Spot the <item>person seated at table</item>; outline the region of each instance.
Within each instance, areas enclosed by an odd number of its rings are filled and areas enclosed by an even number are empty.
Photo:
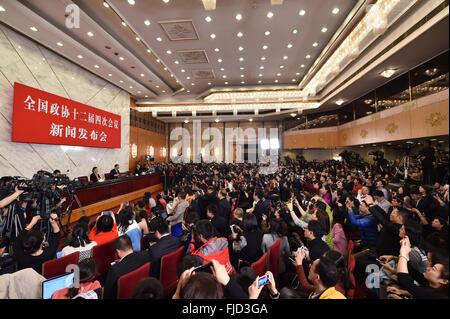
[[[114,179],[118,178],[120,173],[119,168],[119,164],[115,164],[113,169],[110,171],[109,176],[110,179]]]
[[[92,174],[90,176],[90,182],[94,183],[103,181],[103,180],[98,172],[98,167],[93,167],[92,172]]]

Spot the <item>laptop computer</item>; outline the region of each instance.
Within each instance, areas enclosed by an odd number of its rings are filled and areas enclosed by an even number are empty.
[[[73,273],[69,273],[49,279],[42,282],[42,299],[51,299],[53,294],[57,291],[65,288],[69,288],[73,287],[74,283],[75,274],[72,272]]]

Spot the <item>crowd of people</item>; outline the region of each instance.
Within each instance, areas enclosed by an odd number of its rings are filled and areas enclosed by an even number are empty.
[[[119,278],[149,262],[152,266],[148,277],[141,280],[135,288],[133,297],[137,299],[157,299],[165,297],[159,279],[161,257],[184,246],[184,256],[178,266],[178,286],[171,296],[175,299],[302,299],[388,298],[397,299],[448,298],[448,227],[449,187],[447,179],[436,183],[414,185],[393,179],[393,172],[380,170],[368,164],[362,169],[340,161],[309,162],[300,157],[295,160],[287,159],[280,160],[278,171],[272,174],[262,174],[257,164],[202,163],[198,164],[159,164],[156,170],[164,172],[165,181],[164,190],[157,194],[146,193],[142,199],[134,203],[123,203],[116,212],[103,212],[94,220],[84,217],[77,221],[62,245],[56,214],[50,214],[50,230],[45,234],[37,228],[41,216],[23,216],[29,222],[11,246],[3,235],[0,252],[12,254],[18,272],[33,269],[39,279],[43,262],[79,251],[80,287],[59,291],[52,296],[56,299],[83,298],[98,298],[97,289],[103,288],[102,298],[117,299]],[[118,258],[103,279],[96,276],[96,265],[91,255],[92,247],[114,241]],[[273,244],[280,242],[279,273],[268,272],[259,277],[252,266]],[[0,296],[8,294],[0,283]],[[0,276],[0,280],[14,280],[14,277]]]

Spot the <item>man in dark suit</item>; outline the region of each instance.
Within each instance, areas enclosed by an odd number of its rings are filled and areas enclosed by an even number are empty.
[[[206,214],[207,208],[210,204],[217,203],[217,199],[215,191],[213,186],[209,186],[205,194],[199,198],[198,202],[199,208],[199,214],[201,219],[206,219]]]
[[[116,299],[118,291],[118,281],[120,277],[133,271],[137,269],[149,261],[143,254],[139,253],[134,253],[131,240],[128,235],[122,235],[121,237],[117,238],[115,243],[116,247],[116,250],[120,260],[113,265],[111,267],[108,272],[105,283],[104,290],[104,299]]]
[[[218,197],[219,201],[217,215],[218,215],[222,217],[227,221],[229,220],[231,211],[231,207],[229,202],[227,198],[227,191],[224,189],[223,189],[218,193]]]
[[[256,203],[253,213],[256,217],[258,222],[258,225],[261,225],[262,217],[264,215],[269,215],[269,206],[264,199],[264,191],[261,189],[257,189],[259,190],[255,190],[254,196],[254,200]]]
[[[110,179],[114,179],[118,178],[120,173],[119,168],[119,164],[115,164],[113,169],[110,171],[109,176]]]
[[[215,204],[210,204],[207,209],[207,217],[211,222],[218,234],[216,235],[219,237],[223,237],[228,238],[231,232],[231,230],[228,225],[228,222],[223,217],[218,214],[217,207]]]
[[[158,221],[156,223],[156,228],[155,235],[157,239],[157,242],[149,248],[147,252],[143,252],[151,263],[151,268],[150,273],[152,277],[159,278],[160,274],[160,269],[161,257],[174,251],[178,249],[181,245],[180,239],[171,235],[170,233],[168,224],[162,219],[158,217]]]
[[[315,220],[311,220],[308,225],[304,232],[305,237],[307,241],[306,247],[308,248],[309,256],[310,261],[312,262],[319,258],[326,252],[330,249],[328,245],[322,240],[323,233],[321,224]]]

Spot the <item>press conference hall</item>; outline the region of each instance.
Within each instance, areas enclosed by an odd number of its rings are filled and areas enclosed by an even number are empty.
[[[259,315],[276,317],[279,310],[318,306],[325,299],[340,299],[336,303],[378,303],[400,305],[395,299],[449,300],[449,0],[0,0],[0,314],[9,299],[31,300],[48,305],[110,304],[112,309],[132,299],[152,308],[167,304],[167,315],[178,318]],[[431,303],[416,304],[431,311]],[[95,299],[75,302],[68,299]]]

